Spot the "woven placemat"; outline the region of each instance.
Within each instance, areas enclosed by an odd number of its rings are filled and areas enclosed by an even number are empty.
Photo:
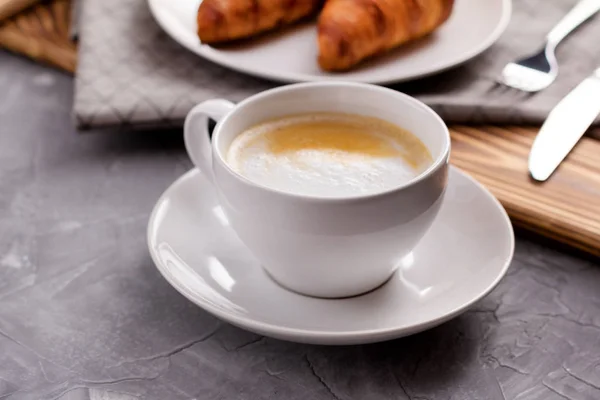
[[[71,0],[54,0],[52,1],[45,1],[35,5],[0,23],[0,47],[25,56],[41,63],[48,64],[71,73],[75,72],[77,57],[77,49],[76,44],[72,39],[70,28],[71,18]]]

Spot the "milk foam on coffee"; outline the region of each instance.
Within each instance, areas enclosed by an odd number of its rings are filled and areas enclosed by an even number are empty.
[[[374,118],[351,114],[331,113],[312,113],[289,116],[261,123],[243,132],[234,139],[227,153],[227,162],[234,170],[257,184],[287,192],[324,197],[336,197],[380,192],[401,185],[417,176],[431,164],[432,158],[426,146],[414,135],[389,122]]]

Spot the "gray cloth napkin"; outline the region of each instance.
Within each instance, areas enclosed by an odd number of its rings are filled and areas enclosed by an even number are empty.
[[[196,104],[208,98],[221,97],[236,101],[278,84],[228,70],[201,58],[183,48],[162,31],[151,15],[145,0],[82,0],[79,23],[79,63],[76,75],[74,114],[78,128],[85,129],[118,125],[130,127],[180,126],[187,112]],[[464,65],[436,76],[392,87],[415,96],[431,106],[449,123],[541,124],[555,104],[600,64],[600,49],[597,43],[600,37],[600,16],[596,16],[565,40],[556,52],[562,69],[558,80],[548,89],[531,96],[494,85],[494,80],[507,62],[538,49],[543,42],[546,34],[575,4],[577,0],[514,0],[512,20],[507,30],[499,41],[486,52]]]

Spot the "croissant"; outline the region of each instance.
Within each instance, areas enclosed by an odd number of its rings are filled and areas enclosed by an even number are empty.
[[[198,36],[203,43],[214,44],[251,37],[270,30],[296,22],[317,12],[321,7],[323,0],[203,0],[198,8],[197,19]]]
[[[318,45],[319,49],[318,62],[322,69],[329,71],[341,71],[349,69],[374,55],[383,53],[404,43],[424,36],[430,33],[446,21],[450,15],[453,7],[454,0],[327,0],[318,20]]]

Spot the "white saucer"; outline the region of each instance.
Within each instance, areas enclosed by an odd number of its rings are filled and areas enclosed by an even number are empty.
[[[173,287],[190,300],[212,314],[234,325],[263,335],[291,341],[320,344],[356,344],[387,340],[415,333],[433,327],[458,315],[491,291],[506,273],[513,255],[514,237],[510,220],[500,203],[478,183],[455,168],[451,168],[447,194],[439,214],[430,231],[393,277],[379,289],[359,297],[331,300],[306,297],[283,289],[271,280],[229,227],[209,182],[195,169],[185,174],[169,187],[156,204],[148,224],[148,242],[151,255],[160,272]]]

